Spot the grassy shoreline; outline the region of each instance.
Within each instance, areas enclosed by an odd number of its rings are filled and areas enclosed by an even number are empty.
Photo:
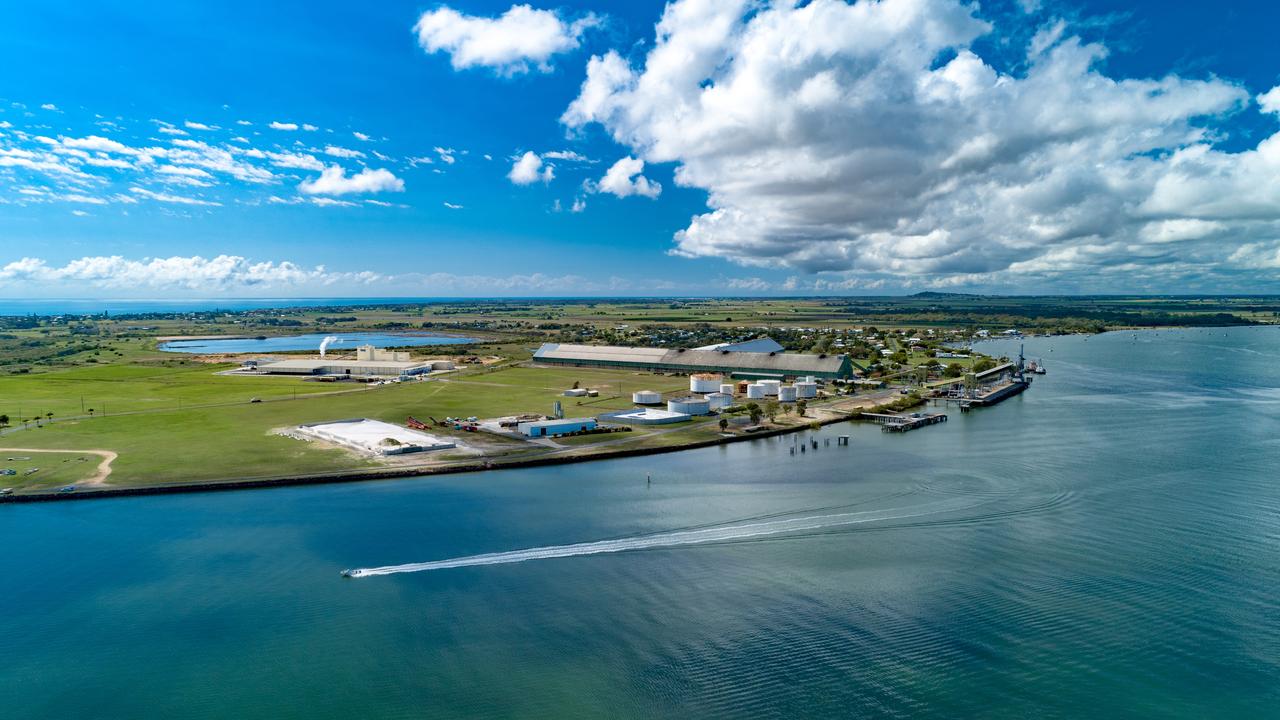
[[[50,491],[0,497],[0,504],[99,499],[121,497],[326,484],[383,480],[569,464],[678,452],[740,442],[766,439],[813,429],[813,425],[825,426],[842,422],[858,421],[859,412],[844,415],[810,419],[806,422],[773,427],[749,434],[721,434],[717,437],[673,445],[642,447],[500,461],[476,461],[430,467],[416,466],[267,477],[254,477],[131,486],[101,486],[70,493]]]

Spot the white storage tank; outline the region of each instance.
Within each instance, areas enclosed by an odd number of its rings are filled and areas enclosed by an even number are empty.
[[[710,393],[719,391],[721,382],[723,378],[719,375],[706,373],[698,373],[690,376],[690,391],[697,393]]]
[[[704,397],[690,396],[681,398],[669,400],[667,404],[667,408],[669,412],[683,413],[690,415],[705,415],[710,413],[710,402]]]
[[[764,386],[758,383],[753,383],[746,386],[746,397],[749,399],[763,399],[765,396]]]
[[[710,410],[719,410],[732,406],[734,398],[733,395],[717,392],[706,395]]]
[[[779,395],[779,389],[781,386],[781,381],[777,380],[762,380],[757,383],[761,385],[766,396],[775,397]]]
[[[783,402],[795,402],[797,398],[797,389],[793,386],[779,386],[779,400]]]
[[[804,381],[794,383],[798,398],[817,398],[817,386],[816,382]]]
[[[658,405],[662,403],[662,396],[660,392],[649,390],[641,390],[633,393],[633,403],[640,405]]]
[[[719,392],[725,394],[732,396],[735,394],[735,385],[731,383],[722,383],[719,388]]]

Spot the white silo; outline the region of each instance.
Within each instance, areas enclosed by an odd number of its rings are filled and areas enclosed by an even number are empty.
[[[719,391],[721,382],[723,378],[718,375],[706,373],[698,373],[690,376],[690,391],[697,393],[709,393]]]
[[[800,381],[794,384],[798,398],[817,398],[817,386],[816,382]]]
[[[797,398],[797,389],[793,386],[779,386],[779,400],[783,402],[795,402]]]
[[[760,380],[757,384],[761,385],[766,396],[775,397],[779,395],[779,389],[781,385],[781,381],[777,380]]]
[[[662,403],[662,395],[658,392],[650,390],[641,390],[633,393],[633,403],[640,405],[657,405]]]
[[[669,400],[667,406],[669,412],[683,413],[690,415],[707,415],[710,411],[710,403],[705,397],[690,396],[681,398]]]
[[[734,399],[732,395],[718,392],[705,395],[710,410],[720,410],[732,406]]]
[[[765,396],[765,387],[758,383],[753,383],[746,386],[746,397],[749,399],[763,399]]]
[[[719,392],[725,394],[732,396],[735,394],[735,385],[731,383],[722,383],[719,388]]]

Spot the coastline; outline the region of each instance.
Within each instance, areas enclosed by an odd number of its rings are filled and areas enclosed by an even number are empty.
[[[821,419],[814,418],[810,423],[781,427],[748,434],[725,436],[678,445],[614,450],[576,455],[522,459],[505,462],[478,461],[435,467],[413,467],[357,470],[306,474],[122,487],[101,486],[69,493],[50,491],[0,497],[0,505],[8,504],[102,499],[107,498],[204,492],[382,480],[568,464],[670,453],[780,436],[812,429],[814,423],[823,426],[858,420],[864,410]]]

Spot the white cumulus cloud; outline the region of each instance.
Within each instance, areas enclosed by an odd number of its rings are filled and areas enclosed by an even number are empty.
[[[554,169],[549,165],[545,165],[541,157],[532,151],[527,151],[516,159],[507,177],[516,185],[528,185],[537,182],[549,183],[554,177]]]
[[[606,172],[605,176],[592,188],[597,191],[612,194],[620,198],[635,195],[651,198],[657,198],[661,192],[661,185],[643,176],[645,161],[632,157],[625,157],[614,163]]]
[[[1064,23],[1051,23],[1033,37],[1015,71],[979,54],[977,39],[1000,33],[975,4],[954,0],[815,1],[760,4],[749,0],[675,0],[667,5],[646,55],[634,64],[615,51],[590,58],[586,79],[561,120],[573,130],[597,123],[635,156],[612,168],[596,189],[646,194],[630,179],[641,161],[675,164],[675,184],[707,191],[709,208],[676,234],[674,252],[680,256],[725,258],[743,265],[789,266],[813,273],[852,273],[869,283],[885,277],[944,284],[1117,275],[1175,277],[1230,266],[1237,247],[1255,242],[1249,258],[1268,257],[1280,239],[1280,133],[1237,153],[1218,149],[1216,123],[1249,106],[1250,92],[1219,77],[1199,80],[1171,75],[1148,79],[1112,77],[1102,65],[1107,47],[1083,41]],[[1256,97],[1262,111],[1280,112],[1280,89]],[[1016,15],[999,22],[1035,22],[1032,16]]]
[[[298,187],[303,193],[317,195],[341,195],[357,193],[373,193],[386,191],[399,192],[404,190],[404,182],[386,169],[374,169],[366,168],[351,176],[347,176],[343,168],[335,164],[324,169],[318,178],[303,181]]]
[[[1263,112],[1274,114],[1280,114],[1280,84],[1278,86],[1271,88],[1268,92],[1261,94],[1257,97],[1257,101]]]
[[[505,76],[528,72],[532,67],[544,72],[551,70],[550,57],[577,48],[584,30],[599,24],[598,18],[592,14],[568,23],[554,11],[537,9],[525,4],[513,6],[498,17],[469,16],[444,6],[423,13],[414,27],[420,46],[429,53],[444,52],[449,54],[452,66],[459,70],[479,66],[488,67]]]

